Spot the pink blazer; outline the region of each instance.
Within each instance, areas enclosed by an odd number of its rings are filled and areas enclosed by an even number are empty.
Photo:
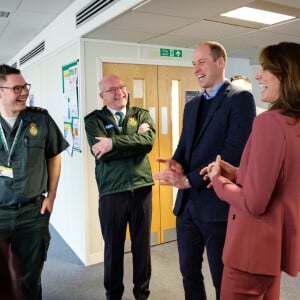
[[[225,265],[241,270],[256,274],[277,275],[282,270],[293,276],[297,275],[300,270],[300,122],[296,123],[293,119],[282,115],[279,111],[268,111],[259,115],[254,121],[252,132],[243,153],[236,184],[221,176],[213,176],[213,186],[218,196],[230,204],[230,208],[226,238],[223,254],[223,261]]]

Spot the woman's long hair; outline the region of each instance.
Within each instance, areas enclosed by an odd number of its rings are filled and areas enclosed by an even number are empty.
[[[267,46],[261,51],[259,59],[262,68],[268,70],[280,80],[280,87],[279,98],[270,106],[270,110],[280,109],[284,115],[290,116],[296,119],[300,119],[300,44],[289,42],[280,42],[282,43]]]

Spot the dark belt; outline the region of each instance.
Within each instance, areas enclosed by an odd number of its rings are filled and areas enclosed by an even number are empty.
[[[46,197],[43,195],[39,195],[39,196],[27,199],[26,200],[26,201],[9,205],[0,207],[0,209],[18,209],[26,206],[30,204],[33,204],[39,201],[44,199]]]

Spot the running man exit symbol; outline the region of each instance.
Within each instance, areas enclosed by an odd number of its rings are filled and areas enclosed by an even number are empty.
[[[160,56],[173,57],[178,57],[178,58],[182,57],[182,50],[174,49],[160,48]]]

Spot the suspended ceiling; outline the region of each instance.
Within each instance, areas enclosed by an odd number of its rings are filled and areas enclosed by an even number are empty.
[[[247,58],[255,62],[261,48],[269,44],[285,41],[291,41],[300,43],[300,0],[292,0],[249,1],[245,0],[213,0],[209,1],[195,0],[151,0],[136,9],[127,11],[116,18],[84,35],[88,38],[161,45],[171,48],[194,48],[199,41],[206,40],[215,40],[222,43],[231,57]],[[11,15],[7,18],[0,16],[0,63],[6,62],[15,55],[66,8],[74,1],[70,0],[0,0],[0,11],[9,11]],[[258,8],[271,9],[276,12],[293,13],[296,19],[271,26],[255,23],[238,21],[228,18],[221,18],[220,14],[229,10],[240,7],[245,5]]]

